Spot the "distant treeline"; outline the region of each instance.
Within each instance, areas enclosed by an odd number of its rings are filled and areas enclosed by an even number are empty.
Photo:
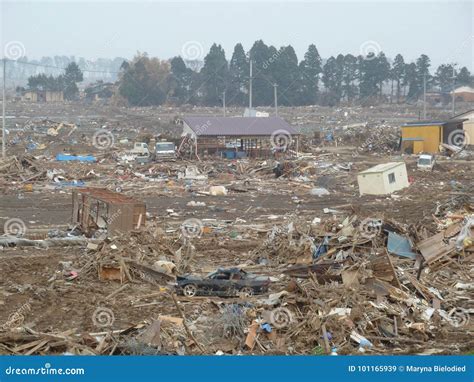
[[[79,90],[76,84],[83,81],[83,74],[79,67],[75,62],[71,62],[64,70],[64,74],[60,74],[56,77],[52,75],[47,75],[43,73],[29,77],[27,87],[28,89],[37,90],[62,91],[66,100],[73,100],[78,98],[79,94]],[[17,87],[16,91],[23,91],[27,89],[22,87]]]
[[[22,57],[17,60],[9,60],[6,67],[6,75],[9,85],[19,86],[23,86],[27,84],[28,78],[41,74],[48,76],[58,76],[64,73],[65,68],[71,63],[75,62],[84,74],[84,79],[85,83],[92,83],[99,80],[113,82],[117,80],[117,75],[121,66],[125,59],[120,57],[112,59],[104,58],[99,58],[95,60],[87,60],[81,57],[67,56],[56,56],[52,57],[43,57],[38,60]],[[3,75],[0,70],[0,77]]]
[[[199,69],[193,68],[181,57],[175,57],[170,60],[162,60],[150,57],[146,54],[138,54],[132,61],[123,63],[119,77],[119,93],[132,105],[189,104],[211,106],[221,105],[225,91],[226,105],[244,106],[248,104],[249,75],[250,57],[253,65],[253,106],[273,105],[274,99],[274,84],[276,84],[279,104],[288,106],[311,105],[336,105],[342,102],[386,102],[415,101],[423,95],[424,82],[427,90],[436,89],[442,92],[450,92],[454,87],[472,84],[473,78],[466,67],[454,67],[448,63],[441,65],[433,71],[429,57],[423,53],[413,62],[406,62],[401,54],[397,54],[391,62],[383,52],[372,52],[365,55],[340,54],[323,61],[315,45],[310,45],[300,62],[292,45],[280,47],[268,46],[261,40],[257,40],[247,53],[240,43],[236,44],[229,62],[221,45],[213,44]]]

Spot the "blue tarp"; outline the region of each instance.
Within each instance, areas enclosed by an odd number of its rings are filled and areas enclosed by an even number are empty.
[[[90,162],[96,162],[96,158],[95,157],[90,155],[86,156],[73,155],[65,154],[57,154],[56,156],[56,160],[59,161],[71,161]]]
[[[329,236],[325,236],[323,240],[319,246],[314,248],[314,250],[312,254],[312,256],[314,260],[318,258],[322,255],[326,253],[327,253],[328,249],[329,241]]]
[[[333,133],[327,133],[325,136],[325,140],[328,141],[333,141],[334,139]]]
[[[416,258],[416,253],[413,252],[411,242],[406,237],[402,236],[388,230],[389,235],[388,236],[388,240],[387,249],[389,253],[397,255],[403,257],[414,259]]]
[[[60,187],[85,187],[85,182],[80,180],[81,181],[62,181],[58,183],[54,183],[54,184],[59,186]]]

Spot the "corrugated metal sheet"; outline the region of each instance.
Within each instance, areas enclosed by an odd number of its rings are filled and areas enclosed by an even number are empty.
[[[291,135],[299,135],[298,131],[281,118],[277,117],[187,117],[182,120],[199,136],[270,136],[276,132],[281,133],[287,133]]]
[[[388,252],[399,256],[414,259],[416,258],[416,254],[412,250],[412,245],[409,239],[403,236],[397,234],[393,232],[389,231],[387,247]]]

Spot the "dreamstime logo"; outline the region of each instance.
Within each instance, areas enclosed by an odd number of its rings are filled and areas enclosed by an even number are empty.
[[[181,230],[184,237],[189,238],[194,238],[199,237],[202,235],[203,231],[203,224],[201,220],[195,218],[191,218],[184,221],[181,226]]]
[[[7,320],[0,328],[4,330],[14,328],[19,326],[24,322],[25,316],[24,316],[27,312],[31,311],[31,307],[29,303],[25,303],[25,304],[21,306],[18,310],[11,314],[9,316]]]
[[[273,309],[270,314],[270,319],[271,323],[275,328],[282,329],[289,326],[294,320],[293,315],[289,309],[281,307],[275,309]]]
[[[120,208],[115,212],[108,218],[107,223],[109,226],[117,219],[122,216],[122,209]],[[121,192],[119,191],[115,190],[117,191],[115,192]]]
[[[200,42],[196,41],[188,41],[183,44],[181,51],[182,56],[184,60],[190,60],[190,61],[202,59],[204,50],[202,45]]]
[[[361,222],[359,226],[359,231],[363,237],[370,239],[371,239],[378,235],[381,231],[382,227],[382,220],[378,219],[371,218],[367,218],[362,221]]]
[[[109,131],[104,129],[98,129],[94,134],[92,140],[94,148],[95,147],[100,150],[103,150],[111,148],[114,144],[114,138],[113,134]]]
[[[10,41],[5,45],[4,50],[4,54],[5,58],[12,60],[16,60],[21,58],[25,56],[26,52],[24,45],[19,41]]]
[[[92,320],[95,326],[103,328],[106,327],[111,327],[115,321],[115,317],[113,312],[111,309],[104,307],[98,307],[94,312],[92,318]]]
[[[448,135],[447,142],[450,145],[456,146],[460,148],[464,148],[470,144],[470,137],[468,133],[466,131],[462,130],[454,130]]]
[[[279,129],[272,133],[270,138],[271,146],[276,150],[286,151],[291,144],[292,140],[292,136],[291,135],[288,131],[283,129]]]
[[[370,40],[362,43],[359,48],[360,53],[363,57],[363,58],[367,60],[371,60],[377,57],[377,56],[381,51],[381,46],[376,41]]]
[[[205,123],[197,127],[196,132],[197,135],[203,135],[207,130],[207,129],[211,127],[212,124],[209,120]]]
[[[469,323],[470,317],[468,311],[462,308],[455,308],[449,313],[450,323],[453,326],[457,328],[465,326]]]
[[[354,158],[359,156],[361,151],[363,151],[363,149],[369,149],[367,150],[371,151],[372,147],[376,142],[376,135],[372,136],[369,136],[359,147],[358,146],[352,154],[352,158],[353,156]]]
[[[146,282],[148,282],[152,284],[156,284],[156,280],[153,277],[146,273],[140,270],[135,270],[136,273],[138,277],[142,280]]]
[[[6,235],[15,236],[23,236],[26,232],[27,229],[25,224],[24,221],[18,218],[13,218],[7,220],[4,225],[4,232]]]
[[[282,49],[281,47],[280,50],[279,50],[275,53],[267,60],[265,60],[262,66],[265,70],[269,68],[271,64],[273,64],[280,56],[284,51],[283,47]]]

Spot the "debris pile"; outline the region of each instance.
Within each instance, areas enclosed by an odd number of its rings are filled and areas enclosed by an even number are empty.
[[[209,155],[192,161],[181,158],[165,161],[122,161],[119,153],[128,152],[135,143],[155,139],[157,128],[171,137],[179,130],[174,122],[186,108],[116,108],[109,110],[81,109],[75,112],[66,104],[67,112],[32,110],[39,115],[64,115],[64,122],[44,121],[44,117],[15,126],[32,139],[16,142],[9,136],[8,157],[0,162],[0,233],[0,350],[0,354],[130,354],[137,355],[218,354],[463,354],[474,349],[472,340],[474,233],[473,164],[469,156],[456,151],[450,157],[439,155],[430,171],[417,170],[417,156],[403,154],[398,150],[400,121],[416,117],[415,108],[395,106],[375,108],[326,108],[310,106],[298,110],[283,107],[280,113],[308,131],[301,138],[299,155],[228,159]],[[360,194],[357,175],[379,164],[404,161],[406,183],[403,188],[376,194]],[[97,130],[105,134],[101,141],[112,145],[96,147],[93,137]],[[192,112],[216,113],[212,108],[193,108]],[[26,115],[18,105],[15,115]],[[389,172],[379,180],[391,179]]]
[[[45,178],[46,172],[41,167],[41,166],[34,157],[27,155],[20,156],[12,156],[4,159],[0,159],[0,173],[2,177],[1,181],[5,187],[10,182],[18,182],[23,183],[41,180]]]

